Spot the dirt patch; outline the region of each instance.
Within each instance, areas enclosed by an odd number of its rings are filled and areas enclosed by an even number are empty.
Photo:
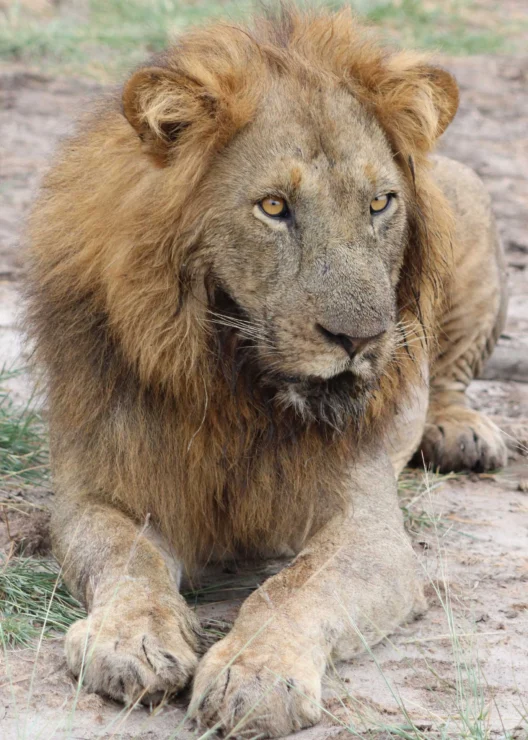
[[[417,553],[430,583],[430,611],[420,620],[400,630],[393,638],[328,677],[324,698],[327,713],[321,725],[297,735],[300,739],[351,737],[342,727],[354,722],[359,731],[402,720],[398,696],[425,735],[463,707],[469,712],[480,712],[497,737],[504,737],[504,727],[512,732],[511,737],[526,738],[522,715],[528,705],[528,496],[523,488],[528,475],[526,460],[513,438],[524,440],[526,450],[528,407],[528,149],[528,58],[473,58],[444,60],[460,81],[462,102],[459,114],[442,143],[442,151],[475,167],[490,191],[506,249],[510,275],[510,310],[507,326],[483,379],[471,385],[471,403],[495,417],[512,438],[511,465],[498,476],[477,476],[449,481],[422,503],[436,525],[420,531],[414,538]],[[0,175],[0,356],[9,362],[20,362],[21,348],[16,316],[17,290],[23,268],[20,256],[22,226],[38,181],[59,139],[70,130],[73,118],[101,88],[96,84],[29,74],[16,65],[0,73],[1,170]],[[11,651],[0,658],[0,733],[3,738],[163,738],[192,736],[192,728],[184,722],[186,696],[151,715],[145,707],[128,713],[113,703],[79,691],[65,668],[61,639],[44,641],[35,664],[35,649]],[[239,600],[203,605],[199,610],[204,620],[229,622],[235,617]],[[470,684],[472,666],[478,666],[482,697],[461,697],[457,674]],[[459,643],[454,642],[446,612],[446,598],[455,617]],[[28,397],[28,379],[17,379],[18,397]],[[452,719],[453,737],[457,736],[460,719]],[[15,518],[13,525],[20,533],[25,522]]]
[[[8,505],[0,506],[0,523],[4,526],[0,526],[0,551],[11,553],[16,556],[45,556],[50,554],[51,550],[49,527],[50,515],[48,510],[40,511],[16,509],[13,513]]]

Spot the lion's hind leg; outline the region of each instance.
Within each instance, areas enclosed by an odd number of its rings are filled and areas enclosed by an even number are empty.
[[[502,252],[491,210],[489,198],[477,176],[468,168],[441,157],[435,165],[438,178],[453,206],[457,222],[453,275],[448,289],[449,309],[442,318],[439,356],[431,371],[429,407],[423,437],[418,455],[435,468],[445,472],[464,470],[486,471],[503,466],[507,460],[507,448],[501,431],[487,416],[469,407],[466,396],[466,390],[471,381],[481,373],[484,364],[492,352],[504,324],[507,304],[506,281]]]
[[[466,406],[464,393],[456,391],[432,393],[427,420],[421,444],[420,452],[425,461],[441,472],[468,470],[483,472],[496,469],[505,465],[507,461],[507,448],[501,431],[494,422],[484,414]]]

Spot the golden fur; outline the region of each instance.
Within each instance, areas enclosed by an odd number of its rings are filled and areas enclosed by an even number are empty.
[[[81,496],[89,493],[114,504],[141,522],[148,513],[188,566],[217,552],[254,549],[257,541],[277,548],[294,531],[299,542],[319,526],[310,513],[321,490],[327,491],[330,509],[339,506],[343,467],[354,457],[359,435],[374,439],[385,432],[406,385],[417,383],[422,356],[434,356],[436,330],[452,242],[452,217],[444,197],[433,181],[427,157],[457,109],[456,85],[448,74],[430,66],[421,54],[386,51],[349,12],[304,14],[284,7],[278,15],[260,19],[251,30],[223,23],[189,32],[152,66],[139,69],[123,89],[123,116],[118,99],[105,104],[64,148],[56,166],[47,177],[30,225],[29,321],[39,361],[47,369],[53,456],[58,491]],[[217,359],[214,327],[208,319],[204,287],[209,279],[207,257],[196,247],[204,210],[212,207],[201,184],[213,158],[250,121],[272,79],[279,75],[295,85],[326,85],[329,80],[349,91],[382,126],[404,178],[408,205],[408,240],[398,288],[399,319],[406,325],[407,349],[395,355],[361,418],[354,418],[339,435],[317,421],[305,422],[291,410],[268,404],[239,375],[228,380]]]
[[[420,55],[384,50],[349,11],[304,13],[283,5],[248,28],[222,24],[185,33],[166,54],[132,74],[120,96],[103,104],[65,147],[47,178],[31,220],[27,314],[38,361],[46,370],[56,499],[51,524],[53,547],[69,587],[87,604],[88,616],[71,626],[64,643],[68,665],[88,689],[127,703],[182,689],[193,678],[190,715],[228,734],[282,737],[320,719],[322,677],[330,661],[348,659],[424,609],[423,589],[398,503],[396,475],[420,445],[426,460],[444,469],[489,470],[505,462],[507,452],[497,426],[466,404],[465,390],[492,350],[504,320],[506,306],[503,261],[488,197],[475,174],[456,162],[428,155],[457,110],[458,94],[453,78]],[[293,553],[298,557],[245,600],[230,633],[200,657],[200,624],[178,590],[181,565],[190,570],[212,557]],[[271,197],[288,205],[280,218],[271,218],[262,205]],[[381,195],[388,206],[375,213]]]

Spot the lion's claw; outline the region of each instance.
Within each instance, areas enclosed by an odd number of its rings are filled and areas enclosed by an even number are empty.
[[[194,683],[191,712],[201,726],[210,727],[215,726],[235,737],[245,737],[257,735],[261,737],[280,737],[317,723],[321,715],[321,676],[312,660],[303,656],[292,666],[287,667],[281,660],[281,650],[272,646],[248,649],[237,654],[237,642],[227,637],[209,651],[199,665]]]
[[[84,687],[91,691],[100,693],[127,704],[140,700],[144,702],[155,702],[166,694],[174,694],[188,684],[199,661],[176,617],[169,618],[161,625],[154,622],[146,615],[137,615],[132,621],[117,620],[111,611],[101,608],[95,610],[88,618],[74,623],[68,632],[65,645],[68,665],[75,676],[80,676]]]
[[[505,466],[507,459],[507,448],[500,430],[488,417],[474,410],[456,406],[449,406],[435,414],[426,424],[420,448],[420,452],[426,463],[443,472],[466,470],[484,472]]]

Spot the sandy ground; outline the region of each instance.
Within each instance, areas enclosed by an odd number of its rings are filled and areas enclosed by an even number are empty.
[[[455,653],[442,600],[448,589],[461,640],[460,654],[467,660],[477,660],[485,697],[484,708],[493,737],[505,737],[504,729],[512,731],[511,737],[526,740],[528,702],[528,459],[517,450],[505,471],[496,476],[465,476],[445,483],[415,505],[439,517],[439,525],[421,530],[412,538],[429,584],[430,610],[425,616],[357,660],[341,666],[328,678],[324,698],[327,713],[319,726],[296,735],[300,740],[353,737],[344,728],[353,721],[365,736],[381,740],[387,734],[365,734],[379,722],[390,724],[402,720],[395,696],[400,696],[414,722],[433,739],[433,728],[472,699],[457,699],[456,665],[461,659]],[[471,401],[494,417],[507,433],[527,444],[528,390],[528,58],[473,58],[444,60],[460,81],[462,101],[460,112],[441,145],[443,151],[473,166],[483,178],[492,196],[506,250],[510,276],[510,310],[507,326],[484,378],[471,385]],[[21,347],[16,321],[17,290],[23,270],[20,249],[24,217],[42,172],[59,138],[70,130],[73,117],[100,90],[96,84],[66,79],[49,79],[11,65],[0,76],[0,361],[20,365]],[[0,738],[149,738],[192,737],[193,728],[184,722],[185,696],[153,715],[143,708],[125,714],[117,705],[81,691],[77,699],[75,683],[68,674],[62,654],[61,639],[44,641],[36,664],[34,650],[14,651],[0,657]],[[235,600],[199,607],[202,617],[232,620],[239,605]],[[28,396],[29,381],[24,376],[13,384],[18,399]],[[454,716],[450,738],[464,737],[461,723]]]

